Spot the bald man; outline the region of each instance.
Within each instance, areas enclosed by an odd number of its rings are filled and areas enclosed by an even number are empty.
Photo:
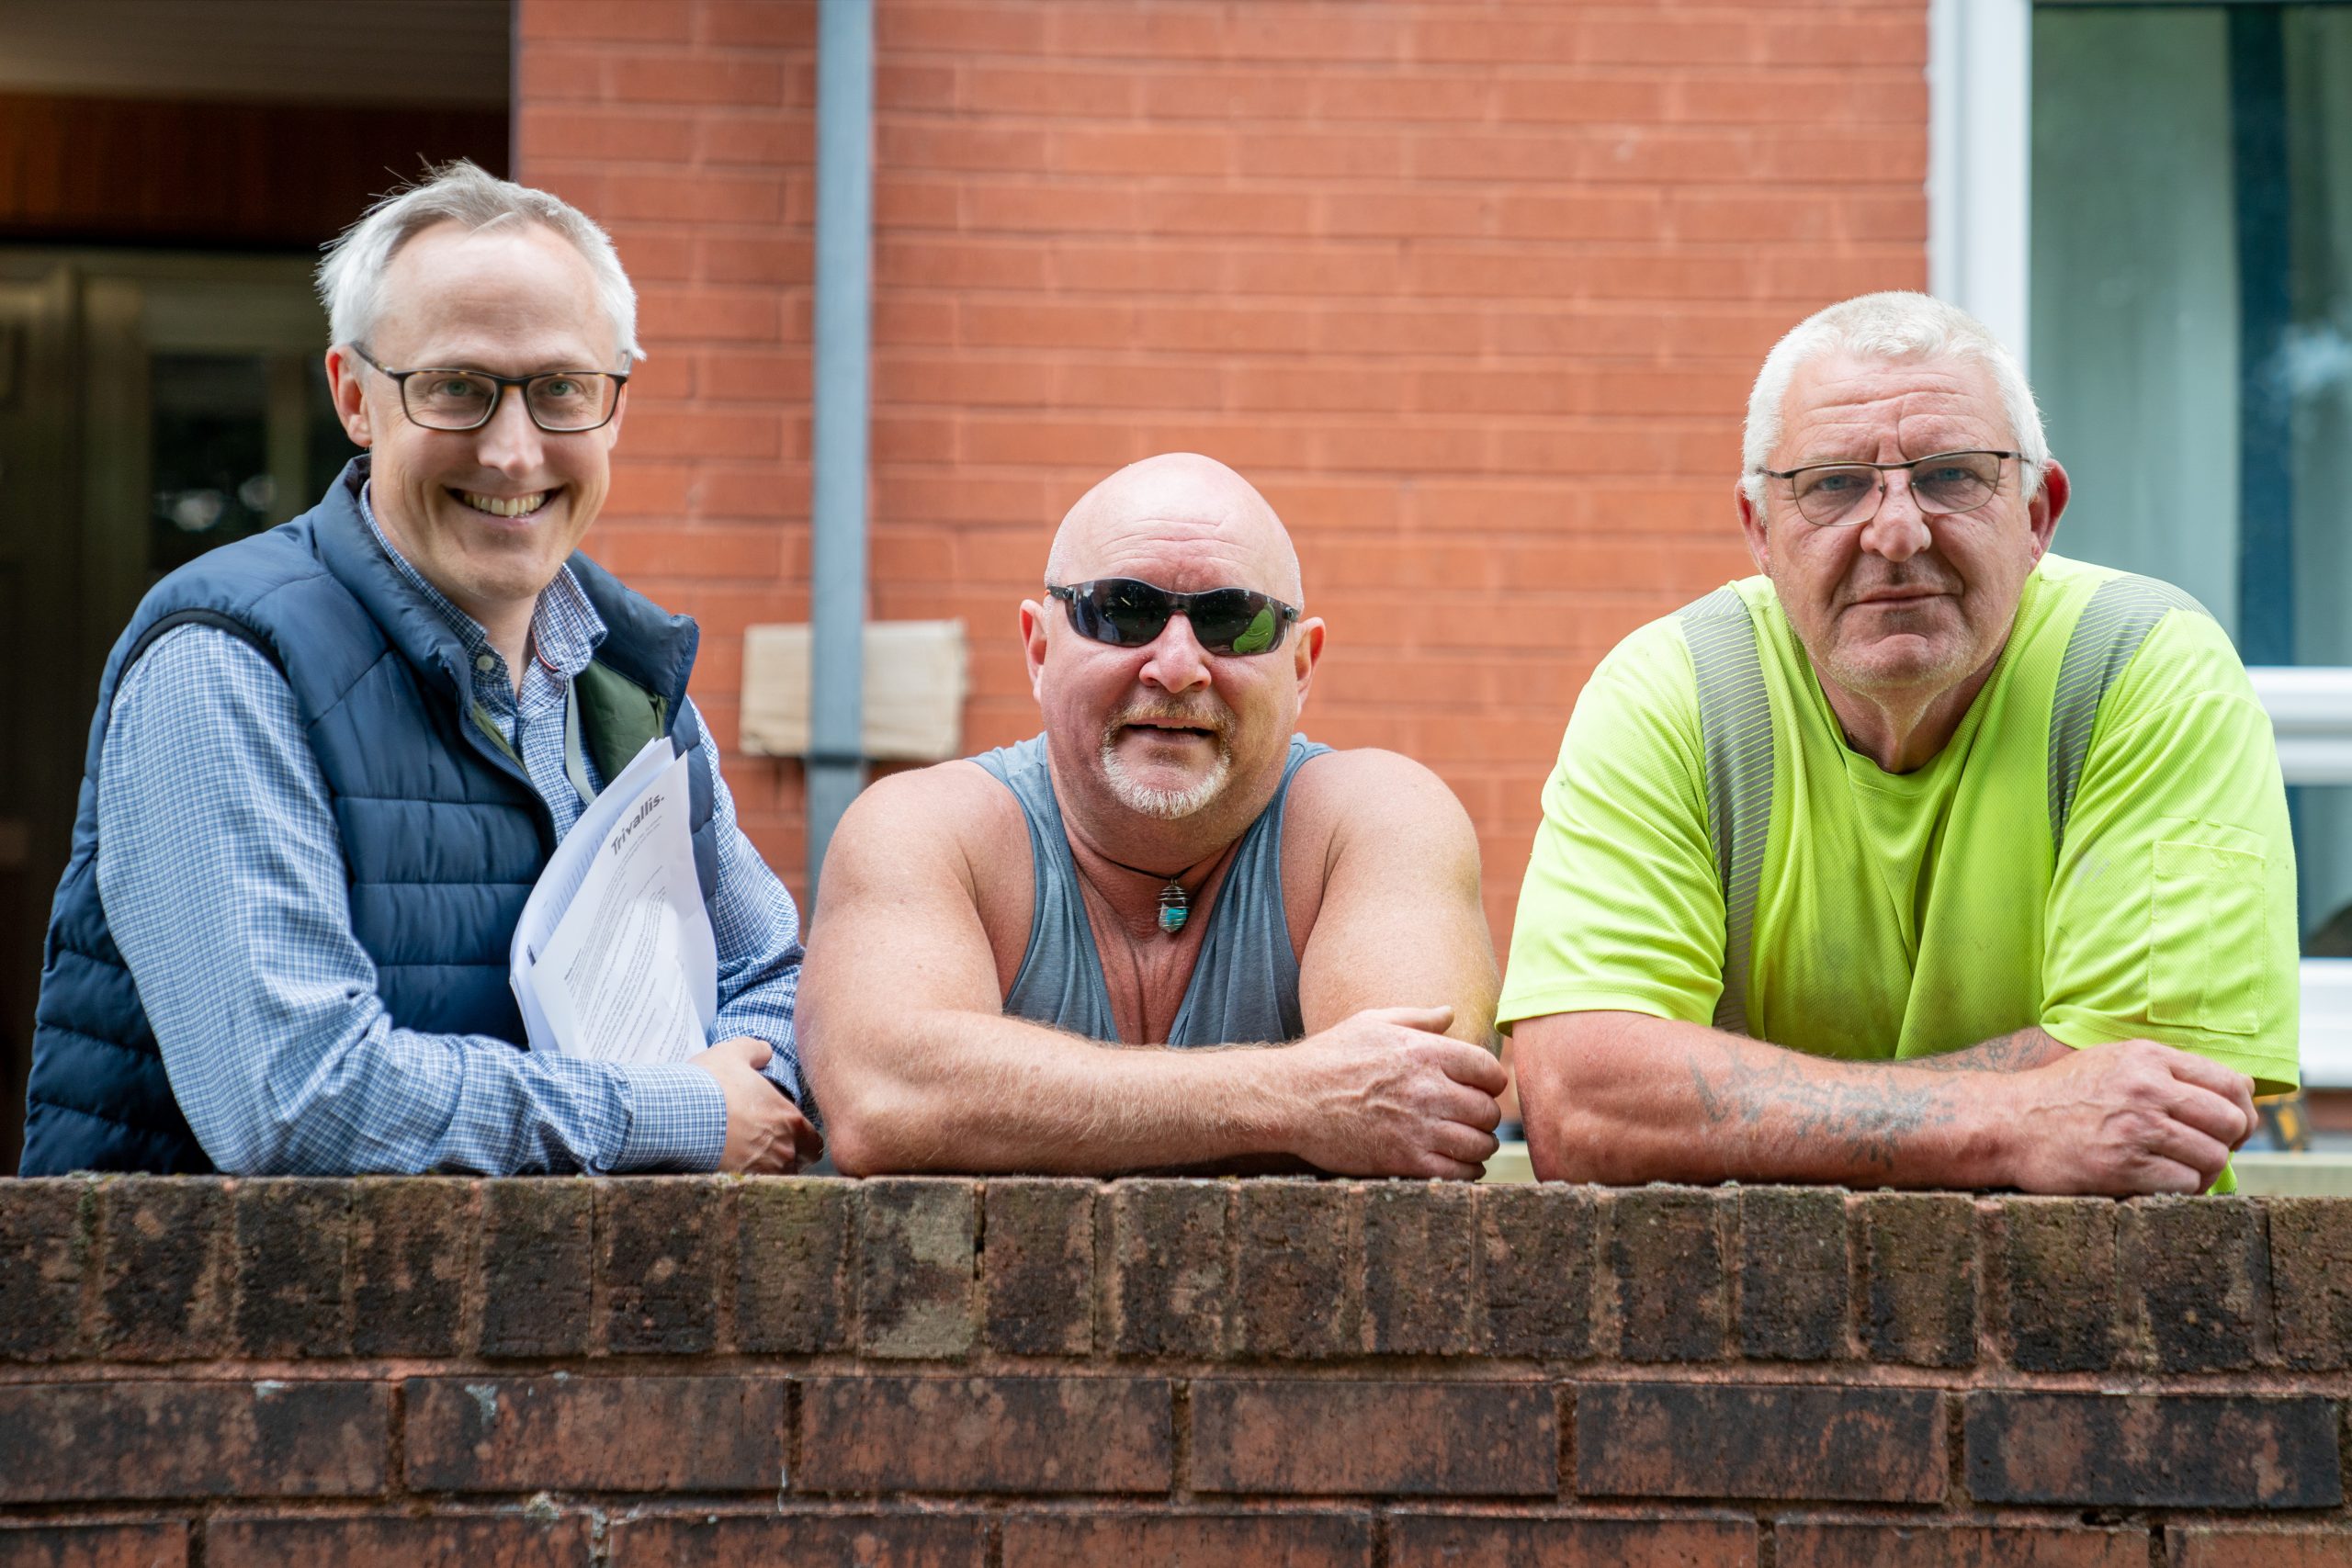
[[[1492,1151],[1505,1073],[1487,1047],[1498,987],[1471,823],[1446,786],[1420,764],[1381,750],[1331,750],[1293,732],[1327,638],[1322,621],[1306,616],[1297,557],[1272,508],[1239,476],[1213,459],[1179,453],[1134,464],[1098,484],[1069,511],[1052,547],[1043,597],[1020,604],[1019,625],[1044,733],[997,752],[882,779],[858,799],[831,841],[798,1001],[803,1064],[842,1170],[1108,1174],[1142,1170],[1309,1169],[1367,1176],[1475,1178]]]

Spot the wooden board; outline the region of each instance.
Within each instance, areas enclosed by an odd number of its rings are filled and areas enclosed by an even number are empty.
[[[871,760],[937,761],[961,755],[961,716],[968,682],[968,656],[963,624],[954,621],[870,622],[865,628],[864,754]],[[755,626],[747,629],[741,710],[741,751],[752,756],[801,756],[809,750],[810,628],[805,624]]]

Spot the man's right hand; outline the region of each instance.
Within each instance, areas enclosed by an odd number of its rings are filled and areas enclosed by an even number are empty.
[[[815,1159],[822,1144],[810,1122],[778,1086],[760,1073],[773,1055],[767,1043],[747,1036],[722,1041],[686,1060],[709,1074],[718,1084],[726,1103],[726,1136],[719,1169],[729,1174],[791,1174],[805,1159]]]
[[[2124,1194],[2201,1192],[2210,1187],[2256,1125],[2251,1078],[2204,1057],[2152,1041],[2135,1040],[2076,1050],[2065,1058],[2002,1079],[2010,1101],[2006,1120],[2011,1145],[2005,1164],[2014,1184],[2028,1192]]]
[[[1453,1020],[1452,1008],[1369,1009],[1272,1055],[1295,1072],[1299,1120],[1291,1150],[1322,1170],[1344,1175],[1476,1179],[1498,1145],[1492,1134],[1501,1116],[1498,1098],[1508,1086],[1508,1074],[1491,1052],[1444,1035]]]

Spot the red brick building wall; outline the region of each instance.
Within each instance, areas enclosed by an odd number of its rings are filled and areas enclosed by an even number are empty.
[[[1012,626],[1061,511],[1119,463],[1171,447],[1209,452],[1253,478],[1292,526],[1331,640],[1306,724],[1319,739],[1397,748],[1436,767],[1465,801],[1483,836],[1489,914],[1505,941],[1545,772],[1574,697],[1597,659],[1625,632],[1747,569],[1728,500],[1747,384],[1773,337],[1814,307],[1869,288],[1925,284],[1926,0],[1317,2],[1307,0],[878,0],[872,613],[883,618],[963,617],[976,650],[967,747],[999,745],[1035,728]],[[794,0],[521,0],[517,107],[519,177],[560,190],[610,224],[645,299],[641,335],[653,354],[635,389],[614,503],[591,547],[707,630],[695,690],[723,741],[732,741],[744,626],[806,617],[815,4]],[[788,880],[801,880],[800,784],[796,764],[729,759],[748,828]]]

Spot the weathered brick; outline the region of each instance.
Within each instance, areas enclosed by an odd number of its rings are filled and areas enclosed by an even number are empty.
[[[475,1182],[405,1178],[361,1180],[353,1186],[351,1202],[352,1350],[361,1356],[457,1355],[464,1347],[465,1286],[472,1271],[474,1243],[480,1232]]]
[[[463,1564],[467,1568],[591,1568],[594,1546],[589,1519],[582,1514],[541,1518],[521,1513],[492,1517],[376,1517],[215,1518],[205,1526],[205,1568],[277,1568],[286,1564],[334,1564],[336,1568],[411,1568],[417,1564]]]
[[[857,1197],[859,1215],[859,1346],[864,1354],[876,1358],[958,1359],[970,1351],[975,1337],[976,1187],[967,1180],[907,1178],[873,1179],[861,1184]]]
[[[713,1235],[719,1222],[722,1187],[716,1179],[667,1177],[598,1181],[596,1230],[606,1344],[614,1353],[698,1354],[710,1350],[716,1342],[718,1310]]]
[[[1353,1184],[1278,1179],[1243,1183],[1236,1190],[1233,1224],[1236,1232],[1235,1354],[1255,1358],[1313,1359],[1353,1354],[1360,1347],[1362,1188]]]
[[[1941,1395],[1934,1391],[1807,1386],[1665,1383],[1597,1383],[1578,1385],[1576,1403],[1576,1461],[1578,1493],[1593,1496],[1678,1496],[1931,1503],[1946,1493],[1947,1452]]]
[[[1092,1181],[992,1179],[986,1184],[983,1200],[983,1274],[987,1343],[992,1349],[1017,1354],[1065,1356],[1088,1354],[1093,1344],[1095,1185]]]
[[[1590,1353],[1596,1216],[1595,1201],[1588,1190],[1546,1183],[1478,1186],[1476,1198],[1484,1269],[1485,1349],[1494,1356],[1552,1359],[1581,1358]]]
[[[1958,1194],[1872,1193],[1852,1200],[1858,1209],[1868,1281],[1862,1337],[1871,1359],[1938,1367],[1969,1366],[1976,1360],[1977,1330],[1974,1201]]]
[[[2258,1363],[2270,1340],[2267,1247],[2261,1210],[2244,1197],[2145,1198],[2126,1205],[2120,1243],[2155,1364],[2165,1371],[2239,1371]]]
[[[485,1357],[532,1357],[583,1353],[592,1344],[594,1186],[585,1180],[520,1179],[488,1182],[482,1189],[482,1233],[480,1248],[482,1302],[479,1348]]]
[[[2166,1531],[2170,1568],[2344,1568],[2352,1562],[2352,1530],[2338,1523],[2330,1529],[2269,1531],[2244,1529],[2174,1526]]]
[[[811,1379],[803,1386],[799,1471],[792,1479],[794,1490],[818,1492],[1112,1493],[1164,1491],[1170,1483],[1172,1460],[1172,1391],[1167,1380],[1146,1378],[868,1377]]]
[[[386,1483],[390,1403],[388,1389],[361,1382],[132,1382],[0,1386],[0,1502],[228,1496],[365,1495],[381,1492]]]
[[[1602,1206],[1622,1358],[1639,1362],[1718,1359],[1724,1354],[1725,1289],[1721,1238],[1722,1205],[1714,1192],[1691,1189],[1653,1187],[1607,1191]]]
[[[1476,1187],[1465,1183],[1386,1181],[1367,1184],[1363,1206],[1363,1348],[1378,1355],[1461,1356],[1471,1352],[1477,1291],[1475,1251],[1478,1239]]]
[[[2030,1371],[2106,1371],[2120,1359],[2116,1325],[2117,1205],[2106,1199],[2012,1197],[2003,1201],[2000,1213],[2005,1282],[2005,1348],[2011,1364]]]
[[[94,1184],[82,1180],[48,1179],[19,1180],[0,1178],[0,1360],[56,1360],[74,1355],[79,1336],[81,1290],[90,1247],[91,1211],[96,1208]]]
[[[102,1247],[99,1317],[94,1337],[96,1348],[109,1359],[153,1361],[218,1355],[224,1337],[228,1290],[223,1258],[230,1231],[227,1187],[220,1180],[131,1177],[107,1181],[99,1187]]]
[[[2267,1200],[2270,1240],[2269,1258],[2279,1351],[2290,1367],[2332,1371],[2352,1365],[2352,1202],[2337,1198],[2273,1198]]]
[[[901,1512],[830,1515],[766,1513],[756,1516],[709,1515],[697,1511],[694,1516],[624,1518],[610,1527],[611,1568],[775,1568],[786,1564],[842,1564],[863,1568],[982,1568],[985,1559],[985,1521],[978,1517]]]
[[[1965,1449],[1967,1484],[1976,1502],[2132,1506],[2285,1508],[2335,1506],[2343,1500],[2334,1402],[2317,1397],[2267,1398],[2174,1394],[1979,1393],[1966,1396]]]
[[[175,1521],[166,1524],[131,1524],[90,1526],[26,1527],[0,1524],[0,1568],[185,1568],[188,1559],[187,1529],[184,1524]]]
[[[1389,1568],[1458,1568],[1471,1564],[1510,1564],[1513,1568],[1753,1568],[1759,1559],[1757,1524],[1747,1518],[1600,1519],[1399,1516],[1390,1523]]]
[[[1373,1561],[1373,1521],[1363,1514],[1091,1514],[1012,1516],[1005,1520],[1002,1568],[1183,1568],[1189,1564],[1280,1564],[1283,1568],[1369,1568]]]
[[[1849,1260],[1845,1195],[1832,1189],[1765,1187],[1742,1190],[1737,1198],[1740,1232],[1739,1328],[1742,1354],[1756,1359],[1815,1360],[1837,1359],[1849,1353]]]
[[[420,1490],[468,1493],[580,1489],[699,1492],[775,1489],[785,1461],[785,1382],[763,1377],[573,1377],[557,1374],[546,1377],[412,1378],[404,1383],[406,1468],[410,1485]]]
[[[1225,1350],[1228,1285],[1228,1209],[1232,1184],[1216,1181],[1121,1181],[1111,1188],[1111,1331],[1114,1348],[1120,1356],[1214,1358]]]
[[[1779,1568],[2144,1568],[2149,1559],[2145,1530],[2077,1529],[2053,1525],[2002,1527],[1801,1521],[1782,1519],[1776,1528]]]
[[[1205,1493],[1286,1495],[1375,1494],[1389,1495],[1551,1495],[1557,1492],[1557,1448],[1553,1390],[1541,1382],[1256,1380],[1197,1380],[1192,1387],[1193,1487]]]
[[[844,1289],[850,1280],[851,1183],[832,1179],[759,1179],[743,1181],[736,1195],[738,1221],[735,1342],[741,1350],[763,1353],[817,1353],[844,1348],[849,1339],[850,1314]]]
[[[350,1183],[322,1179],[269,1179],[230,1183],[234,1229],[235,1289],[232,1332],[239,1350],[254,1357],[334,1356],[348,1350],[350,1332],[345,1275],[349,1233]]]

